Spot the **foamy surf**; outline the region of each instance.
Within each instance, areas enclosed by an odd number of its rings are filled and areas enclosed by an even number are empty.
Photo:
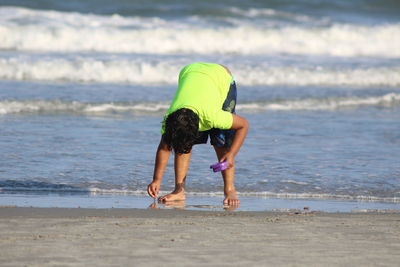
[[[178,58],[171,57],[159,59],[151,59],[147,57],[140,57],[128,59],[119,58],[109,58],[74,56],[65,57],[20,55],[11,57],[0,57],[0,79],[27,81],[77,82],[82,83],[106,83],[152,85],[176,85],[179,72],[182,67],[190,62],[190,57]],[[283,66],[263,65],[259,64],[255,66],[250,62],[243,62],[242,64],[236,63],[228,64],[239,84],[248,86],[273,85],[312,86],[342,86],[373,87],[378,86],[395,87],[400,86],[400,66],[350,68],[343,66],[320,65],[316,66],[305,66],[298,63],[294,63]]]
[[[99,194],[112,195],[139,195],[148,196],[147,191],[138,189],[139,190],[119,189],[105,189],[94,187],[76,187],[62,184],[57,186],[32,187],[28,185],[24,186],[22,182],[17,186],[8,186],[0,187],[0,192],[15,192],[57,193],[65,193],[86,194],[95,195]],[[324,193],[279,193],[266,191],[258,192],[249,192],[243,191],[236,193],[241,197],[259,197],[266,198],[289,199],[319,199],[324,200],[328,199],[337,200],[367,201],[376,202],[383,202],[400,203],[400,197],[385,197],[361,195],[330,194]],[[204,196],[213,197],[217,196],[220,197],[225,195],[222,191],[200,192],[185,192],[189,196]],[[163,195],[169,193],[169,191],[160,191],[158,195]]]
[[[119,102],[97,103],[87,103],[75,101],[47,100],[32,100],[20,101],[6,100],[0,102],[0,115],[13,114],[58,114],[62,113],[80,115],[78,114],[89,115],[108,115],[128,113],[131,114],[160,114],[166,111],[169,105],[169,102]],[[238,104],[236,109],[243,112],[283,111],[304,110],[337,110],[351,108],[358,108],[364,106],[395,107],[400,106],[400,94],[391,93],[380,96],[362,97],[350,97],[328,98],[320,99],[316,98],[312,98],[293,100],[272,100],[260,102],[253,102]]]
[[[239,104],[237,108],[238,110],[250,112],[259,111],[282,111],[305,110],[336,110],[352,108],[356,108],[364,106],[396,107],[400,105],[400,94],[390,93],[382,96],[364,97],[347,97],[331,98],[319,99],[313,98],[294,100],[268,101],[264,102]]]
[[[259,25],[259,21],[235,24],[230,17],[226,22],[229,26],[210,25],[207,21],[195,16],[184,21],[165,20],[157,17],[123,17],[116,15],[105,16],[54,11],[44,11],[12,7],[1,7],[0,12],[0,50],[29,51],[78,52],[85,51],[115,53],[140,53],[163,54],[179,53],[192,54],[237,54],[244,55],[271,54],[324,55],[354,57],[362,56],[396,58],[400,57],[400,24],[386,24],[374,26],[368,26],[345,24],[331,24],[320,26],[306,27],[297,24],[278,26]],[[257,12],[245,11],[252,16],[256,16]]]
[[[145,113],[145,114],[158,113],[165,111],[168,107],[168,103],[145,103],[147,102],[139,103],[86,103],[75,101],[70,102],[58,100],[49,101],[43,100],[28,100],[26,101],[0,101],[0,114],[58,114],[62,113],[77,114],[109,115],[117,113],[136,113],[140,114]]]

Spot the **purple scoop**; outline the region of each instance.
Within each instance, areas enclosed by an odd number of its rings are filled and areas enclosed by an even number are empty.
[[[212,168],[214,172],[217,172],[222,171],[228,168],[228,162],[226,161],[222,162],[219,162],[214,164],[209,167]]]

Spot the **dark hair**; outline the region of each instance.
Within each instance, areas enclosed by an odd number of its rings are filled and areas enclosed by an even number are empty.
[[[170,149],[173,149],[175,153],[182,154],[190,153],[191,149],[199,135],[198,131],[199,119],[198,115],[191,110],[186,108],[182,108],[168,115],[165,122],[165,131],[163,137],[164,142],[168,145]]]

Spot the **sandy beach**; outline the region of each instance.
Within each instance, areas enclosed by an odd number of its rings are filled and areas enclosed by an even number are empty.
[[[380,213],[319,213],[302,212],[297,214],[289,212],[249,212],[166,210],[124,209],[93,209],[31,208],[2,207],[0,211],[0,258],[2,266],[202,266],[376,266],[397,266],[400,261],[400,214]]]

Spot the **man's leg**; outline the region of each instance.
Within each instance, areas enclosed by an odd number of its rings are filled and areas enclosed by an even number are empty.
[[[160,203],[161,202],[176,201],[181,201],[185,200],[185,183],[186,177],[188,170],[191,156],[192,152],[185,154],[177,154],[175,153],[174,165],[175,175],[175,187],[174,191],[169,194],[166,195],[159,198]]]
[[[234,167],[221,171],[224,183],[224,192],[225,198],[223,202],[224,205],[235,206],[239,206],[240,201],[237,197],[236,191],[234,183],[234,176],[235,172]],[[229,148],[215,146],[216,145],[213,146],[217,155],[218,160],[220,160],[225,154],[228,150]]]

